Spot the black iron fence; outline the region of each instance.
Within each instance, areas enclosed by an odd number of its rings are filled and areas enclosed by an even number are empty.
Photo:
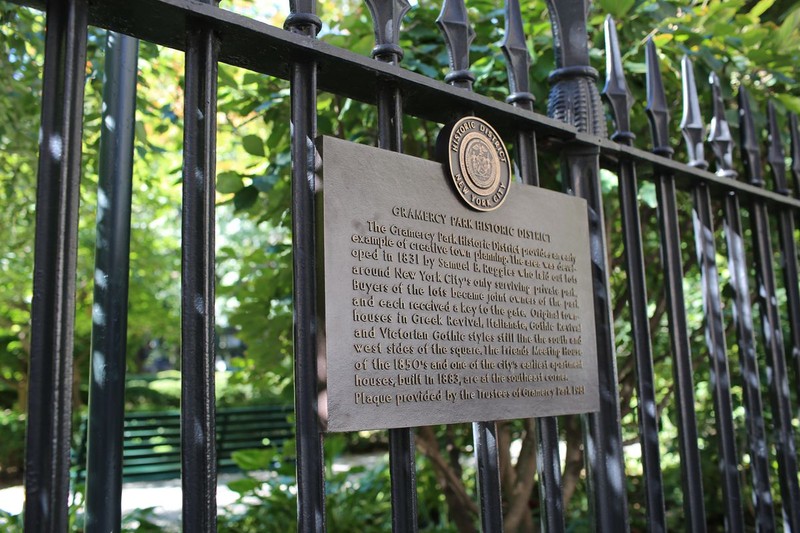
[[[752,506],[757,531],[800,531],[800,501],[790,367],[800,369],[800,291],[798,290],[796,215],[800,179],[800,133],[796,117],[791,117],[793,195],[787,180],[780,128],[774,107],[770,107],[767,158],[774,191],[767,188],[748,96],[739,90],[740,146],[745,176],[739,180],[719,80],[712,75],[713,117],[709,137],[716,173],[708,172],[705,154],[705,116],[700,108],[691,61],[683,59],[684,107],[682,129],[690,159],[687,164],[671,159],[669,112],[653,41],[647,43],[647,111],[652,130],[652,151],[636,148],[630,131],[630,102],[613,20],[606,23],[607,82],[604,90],[616,131],[607,138],[606,118],[597,87],[598,72],[589,66],[585,3],[549,1],[557,68],[552,74],[547,116],[536,113],[527,75],[530,63],[517,0],[506,0],[503,46],[508,68],[508,103],[473,93],[469,57],[472,34],[463,1],[446,0],[439,21],[450,56],[450,72],[442,83],[398,67],[404,52],[398,45],[398,28],[408,5],[402,1],[368,0],[377,39],[372,59],[315,40],[321,26],[313,0],[294,0],[284,30],[223,10],[211,3],[187,0],[51,0],[46,7],[47,22],[39,159],[26,476],[26,531],[66,531],[71,437],[72,330],[74,320],[75,267],[79,182],[81,173],[82,102],[88,24],[120,33],[110,34],[105,100],[116,127],[103,132],[101,186],[115,191],[109,225],[98,228],[98,268],[107,272],[127,272],[130,188],[118,188],[130,174],[137,43],[123,34],[186,52],[182,239],[182,478],[184,531],[215,531],[215,427],[214,427],[214,189],[218,61],[291,81],[294,320],[298,528],[303,531],[325,531],[323,435],[318,421],[314,140],[318,90],[378,106],[378,145],[402,152],[402,119],[405,114],[444,124],[458,115],[477,114],[514,142],[518,180],[538,187],[537,142],[558,148],[564,192],[586,198],[590,231],[600,389],[600,411],[582,417],[586,476],[593,531],[628,531],[628,507],[600,164],[617,174],[648,529],[665,531],[665,490],[661,475],[659,416],[656,396],[637,172],[656,185],[661,284],[665,290],[680,451],[681,491],[687,530],[704,531],[708,528],[692,381],[698,359],[691,352],[683,280],[687,254],[681,249],[679,190],[691,193],[696,260],[702,279],[707,361],[711,376],[725,530],[745,531],[743,478],[752,485]],[[96,299],[116,329],[99,328],[94,333],[95,357],[104,357],[104,377],[93,376],[88,444],[87,531],[119,530],[124,362],[112,355],[124,353],[127,276],[96,286]],[[558,424],[555,418],[536,419],[541,527],[548,531],[565,531]],[[474,421],[478,498],[483,530],[499,531],[504,528],[496,424],[489,421]],[[415,531],[417,527],[414,429],[390,430],[391,491],[394,531]],[[749,474],[744,478],[742,453],[736,449],[731,383],[740,383],[745,411]],[[732,291],[726,295],[720,287],[717,264],[715,206],[721,205]],[[726,307],[730,306],[738,341],[738,371],[732,371],[726,345]],[[777,462],[780,507],[777,508],[769,479],[772,462]],[[768,396],[763,407],[759,359],[764,358]],[[752,301],[758,302],[760,325],[754,324]],[[780,272],[774,266],[775,247],[779,250]],[[756,285],[750,288],[752,258]]]

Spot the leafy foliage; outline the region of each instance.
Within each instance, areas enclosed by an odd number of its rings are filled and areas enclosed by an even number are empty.
[[[218,103],[217,220],[219,229],[217,257],[218,323],[235,328],[248,350],[227,382],[235,392],[230,401],[288,401],[292,395],[292,316],[289,88],[287,82],[220,64]],[[629,85],[636,101],[632,127],[642,148],[649,144],[644,105],[644,41],[651,35],[659,46],[670,108],[680,108],[679,60],[684,53],[694,59],[700,82],[712,69],[722,77],[731,125],[737,123],[731,95],[738,86],[747,86],[761,110],[767,98],[775,98],[781,111],[800,111],[800,90],[796,66],[800,60],[800,6],[778,0],[714,0],[685,2],[677,0],[597,0],[590,13],[591,60],[602,73],[602,19],[608,12],[617,18]],[[176,365],[179,336],[179,241],[183,55],[143,42],[140,47],[136,132],[128,360],[130,371],[139,371],[155,345]],[[5,230],[0,251],[0,406],[24,410],[26,403],[38,120],[41,80],[43,28],[42,15],[0,1],[0,74],[4,80],[0,101],[0,223]],[[640,193],[656,369],[656,388],[661,418],[661,451],[670,528],[682,529],[677,417],[662,282],[659,277],[655,189],[643,180]],[[77,405],[85,400],[80,383],[86,382],[90,344],[96,174],[101,98],[103,33],[92,28],[88,53],[75,352]],[[477,511],[466,503],[474,492],[472,469],[464,464],[472,452],[469,427],[452,426],[418,432],[421,517],[430,530],[443,530],[455,515],[475,525]],[[619,224],[616,176],[604,171],[602,181],[606,208],[621,399],[633,528],[644,526],[641,462],[637,460],[635,378]],[[703,359],[703,316],[697,270],[693,263],[688,197],[680,195],[688,316],[695,367],[696,403],[710,523],[722,520],[715,512],[721,499],[708,365]],[[263,483],[253,476],[234,485],[248,505],[245,512],[223,517],[220,530],[257,531],[264,525],[294,527],[293,465],[286,457],[262,452],[238,457],[248,471],[271,467],[279,473]],[[386,530],[388,473],[383,465],[351,477],[329,473],[330,528]],[[496,2],[470,0],[469,12],[477,34],[471,54],[477,92],[502,101],[508,93],[504,61],[498,45],[502,37],[503,11]],[[420,2],[406,17],[400,38],[405,68],[439,80],[446,74],[447,55],[434,22],[440,5]],[[377,121],[374,107],[328,94],[318,95],[319,133],[375,145]],[[373,46],[371,22],[365,5],[327,0],[320,3],[324,41],[368,56]],[[524,1],[522,6],[532,59],[531,86],[541,111],[548,92],[547,76],[553,68],[552,37],[544,2]],[[588,528],[580,423],[575,416],[559,420],[565,442],[564,493],[571,525]],[[439,126],[414,117],[404,117],[405,152],[430,158]],[[237,0],[222,5],[279,26],[284,16],[273,7]],[[166,380],[163,389],[143,388],[130,402],[174,405],[176,380]],[[535,441],[533,429],[520,420],[502,425],[504,453],[515,443]],[[558,163],[544,147],[540,170],[548,186],[557,187]],[[535,513],[540,503],[534,493],[505,494],[508,508],[521,505]],[[503,459],[519,469],[516,479],[534,476],[535,458],[527,463],[508,454]],[[733,389],[738,427],[742,427],[741,391]],[[12,443],[0,471],[19,459]],[[677,125],[673,116],[671,146],[680,147]],[[328,438],[328,458],[342,441]],[[709,89],[702,85],[703,109],[708,110]],[[19,415],[11,413],[5,423],[16,428]],[[347,439],[361,441],[372,437],[354,434]],[[739,449],[745,449],[744,436],[737,434]],[[517,528],[533,527],[530,517]]]

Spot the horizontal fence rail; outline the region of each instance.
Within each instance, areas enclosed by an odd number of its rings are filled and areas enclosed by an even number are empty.
[[[800,297],[795,216],[800,212],[800,130],[793,114],[788,121],[794,191],[789,187],[779,114],[771,103],[767,109],[769,143],[763,160],[747,92],[739,88],[740,151],[730,133],[721,80],[712,72],[708,85],[696,83],[691,59],[682,59],[683,118],[680,125],[689,162],[675,161],[665,93],[655,43],[645,43],[647,103],[653,150],[640,149],[631,130],[632,102],[614,19],[606,18],[606,84],[603,92],[615,129],[609,137],[595,70],[590,66],[586,2],[548,1],[556,56],[546,116],[535,111],[528,74],[531,62],[518,0],[506,0],[503,51],[508,66],[508,101],[502,102],[480,94],[470,67],[470,47],[474,37],[465,0],[444,0],[438,22],[450,61],[448,73],[439,81],[404,69],[399,27],[410,6],[406,0],[365,0],[374,23],[375,47],[370,58],[324,43],[317,38],[323,27],[315,0],[291,0],[284,30],[219,8],[212,0],[51,0],[18,2],[47,12],[47,35],[43,78],[41,150],[39,160],[26,470],[25,531],[67,531],[68,516],[71,389],[84,73],[88,25],[109,30],[107,109],[113,126],[103,129],[101,190],[113,188],[115,224],[97,224],[98,240],[110,249],[98,245],[97,269],[113,271],[114,288],[94,287],[101,311],[117,307],[114,332],[95,316],[88,444],[86,531],[119,530],[125,359],[104,363],[103,355],[124,354],[131,197],[130,154],[133,145],[136,39],[185,51],[182,200],[180,448],[184,531],[216,532],[218,441],[215,401],[215,207],[218,65],[224,63],[288,81],[291,95],[291,200],[295,448],[298,531],[327,530],[325,442],[321,412],[319,341],[338,332],[323,331],[317,267],[324,260],[318,240],[318,92],[325,91],[376,107],[378,147],[402,153],[405,115],[443,125],[470,114],[488,121],[513,145],[518,180],[540,187],[540,145],[558,157],[563,192],[586,199],[590,246],[592,298],[596,329],[600,411],[579,416],[588,507],[587,530],[622,532],[631,530],[630,478],[627,474],[619,364],[628,359],[635,375],[635,414],[642,466],[644,512],[648,531],[667,531],[666,492],[681,491],[686,530],[718,530],[711,517],[724,517],[724,531],[771,530],[800,531],[800,492],[796,440],[797,390],[800,385]],[[531,529],[534,506],[544,532],[577,528],[566,519],[561,451],[564,427],[555,416],[523,421],[522,448],[538,447],[536,458],[509,488],[511,462],[499,445],[509,438],[498,421],[474,420],[471,433],[476,475],[475,494],[462,495],[475,507],[483,531],[503,531],[505,524]],[[436,438],[431,428],[416,428],[388,431],[393,531],[418,531],[418,452]],[[661,294],[670,354],[681,488],[668,487],[662,472],[662,416],[656,383],[654,339],[661,324],[650,304]],[[709,373],[708,395],[713,399],[715,473],[703,472],[696,409],[696,374],[701,367]],[[684,274],[694,268],[699,274],[705,347],[694,352]],[[655,220],[661,271],[649,272],[640,185],[655,188]],[[625,293],[613,294],[608,220],[620,219]],[[630,321],[631,353],[619,353],[614,331],[618,313]],[[603,192],[602,171],[616,175],[616,204]],[[534,493],[539,494],[507,507],[503,497],[515,491]],[[698,87],[712,95],[712,110],[701,110]],[[721,494],[716,510],[706,504],[706,490]],[[452,518],[465,531],[478,530],[465,516]],[[713,153],[715,172],[707,171],[706,142]],[[104,471],[103,450],[107,448],[114,464]],[[772,185],[766,185],[763,161],[770,167]],[[125,55],[116,59],[114,45],[125,46]],[[730,274],[728,287],[722,285],[722,268]],[[754,301],[761,333],[755,335]],[[740,393],[744,416],[735,414]],[[622,314],[611,303],[620,297]],[[105,151],[116,143],[121,153]]]

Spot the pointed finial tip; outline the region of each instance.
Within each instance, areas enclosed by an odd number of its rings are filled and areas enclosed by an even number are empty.
[[[439,16],[436,22],[444,36],[450,60],[451,71],[444,80],[449,83],[471,89],[471,84],[475,77],[469,70],[469,48],[475,36],[474,30],[469,21],[467,9],[464,0],[444,0]]]
[[[786,196],[791,194],[786,177],[785,158],[785,153],[783,149],[776,109],[774,101],[771,98],[768,102],[768,122],[769,144],[767,154],[767,160],[772,169],[775,191]]]
[[[669,144],[669,111],[663,86],[655,44],[651,35],[646,42],[646,64],[647,68],[646,77],[647,104],[646,111],[650,123],[653,142],[653,152],[670,158],[674,151]]]
[[[741,154],[747,178],[750,184],[759,187],[764,187],[763,172],[758,139],[756,135],[748,94],[745,86],[740,86],[738,94],[739,108],[740,140]]]
[[[501,45],[501,49],[506,59],[509,88],[511,93],[507,99],[508,103],[523,102],[532,105],[534,99],[530,91],[529,72],[531,59],[527,44],[519,2],[514,0],[505,0],[505,34]]]

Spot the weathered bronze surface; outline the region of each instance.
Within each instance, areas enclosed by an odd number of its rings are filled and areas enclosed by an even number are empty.
[[[441,164],[326,137],[317,141],[322,157],[318,244],[322,249],[319,280],[324,301],[320,303],[320,412],[330,432],[555,415],[595,411],[599,403],[586,204],[581,199],[514,183],[501,208],[479,213],[465,206],[453,192]]]
[[[510,160],[503,141],[492,127],[483,120],[473,116],[469,116],[461,119],[440,134],[446,136],[446,161],[453,184],[457,192],[470,207],[480,211],[490,211],[498,208],[503,202],[508,194],[511,172]]]

